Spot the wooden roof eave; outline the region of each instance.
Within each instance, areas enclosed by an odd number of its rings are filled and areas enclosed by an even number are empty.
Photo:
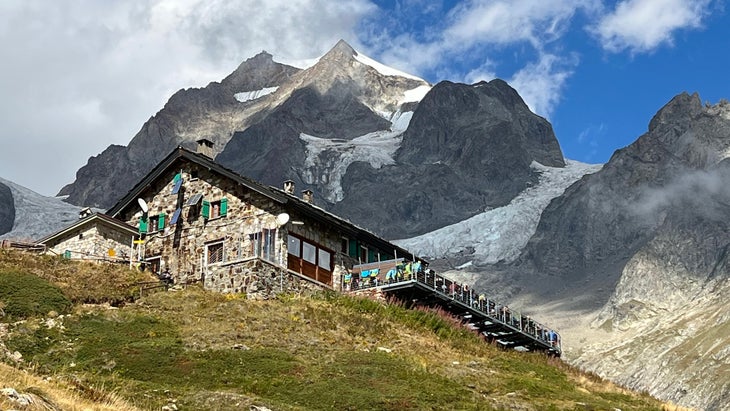
[[[399,257],[415,256],[413,253],[382,238],[373,233],[350,222],[334,215],[318,207],[304,201],[290,194],[284,194],[288,199],[287,205],[303,216],[329,226],[334,227],[349,237],[365,242],[383,251],[395,251]],[[427,262],[419,257],[418,259]]]
[[[61,230],[42,238],[37,241],[38,244],[45,244],[60,237],[62,237],[71,232],[85,225],[89,224],[95,220],[98,220],[111,226],[120,229],[120,231],[125,231],[133,235],[138,234],[136,226],[135,228],[121,221],[99,213],[94,213],[89,216],[79,220],[76,222]]]

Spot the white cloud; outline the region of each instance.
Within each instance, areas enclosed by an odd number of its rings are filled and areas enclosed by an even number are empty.
[[[532,0],[501,1],[471,0],[463,3],[453,9],[449,17],[452,24],[444,32],[444,44],[448,49],[469,47],[475,44],[512,44],[526,41],[539,49],[542,45],[563,35],[568,27],[568,22],[579,9],[593,10],[597,7],[596,1],[576,1],[556,0],[552,1]]]
[[[0,102],[0,143],[0,176],[45,194],[55,194],[62,185],[72,181],[76,169],[111,143],[127,144],[148,118],[160,109],[176,90],[220,80],[245,60],[264,49],[274,54],[278,61],[293,63],[321,55],[342,38],[351,41],[356,38],[355,29],[364,16],[377,9],[367,0],[349,0],[334,2],[322,0],[143,0],[132,2],[101,2],[93,0],[62,2],[35,0],[2,0],[0,4],[0,49],[3,59],[0,87],[4,95]]]
[[[560,96],[567,80],[579,60],[574,56],[568,58],[547,54],[542,54],[538,62],[529,64],[519,71],[508,81],[511,86],[515,88],[532,111],[549,119],[560,100]]]
[[[468,84],[472,84],[476,83],[480,81],[489,81],[497,77],[495,72],[497,64],[494,61],[488,60],[481,65],[469,71],[464,77],[465,82]]]
[[[680,29],[695,29],[701,27],[703,18],[709,14],[709,7],[712,0],[624,0],[619,3],[613,12],[603,17],[596,25],[590,29],[600,40],[605,49],[612,52],[620,52],[628,49],[631,53],[649,52],[663,44],[672,44],[674,34]]]

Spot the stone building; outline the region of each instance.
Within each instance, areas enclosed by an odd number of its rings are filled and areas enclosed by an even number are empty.
[[[176,283],[201,282],[206,289],[265,297],[278,292],[310,287],[340,289],[342,274],[355,264],[391,259],[398,256],[411,256],[407,251],[312,204],[312,191],[304,190],[301,198],[294,194],[294,183],[286,181],[282,189],[263,185],[225,168],[206,155],[179,147],[164,159],[123,198],[106,213],[138,229],[141,241],[134,253],[144,256],[144,264],[154,272],[169,272]],[[207,140],[200,140],[200,147],[207,147]]]
[[[131,254],[134,242],[139,236],[137,228],[129,225],[124,222],[100,213],[93,213],[85,208],[81,213],[79,221],[60,231],[38,240],[38,244],[43,244],[46,248],[46,252],[74,259],[121,262],[127,263],[137,258]]]

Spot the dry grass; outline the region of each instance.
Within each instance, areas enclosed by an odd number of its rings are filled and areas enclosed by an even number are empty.
[[[59,287],[70,300],[76,303],[104,303],[119,304],[130,301],[139,293],[136,283],[158,280],[148,273],[132,270],[124,265],[103,264],[88,262],[72,261],[56,256],[40,256],[35,254],[5,249],[0,249],[0,271],[21,269],[25,273],[32,274],[49,281]]]
[[[40,318],[10,328],[4,339],[9,349],[22,351],[26,364],[33,363],[34,369],[56,377],[49,383],[39,379],[11,383],[20,392],[34,391],[62,409],[134,409],[123,403],[103,408],[122,397],[145,409],[158,409],[173,397],[183,409],[239,410],[241,406],[264,405],[275,410],[346,409],[413,410],[498,410],[505,409],[536,410],[674,410],[647,396],[623,390],[543,355],[498,350],[443,313],[429,310],[409,310],[399,304],[378,302],[328,293],[305,297],[286,295],[269,301],[248,300],[242,295],[224,295],[190,287],[186,290],[153,294],[115,310],[103,305],[77,305],[72,315],[63,317],[63,328],[30,327]],[[9,264],[0,253],[0,269],[26,264],[25,271],[38,272],[69,292],[83,288],[77,280],[106,272],[85,265],[44,258],[35,261],[10,255],[16,265]],[[90,405],[61,405],[77,401],[90,401]],[[105,280],[121,290],[118,280]],[[0,403],[2,409],[13,404]]]
[[[115,393],[105,392],[101,390],[80,389],[78,385],[55,379],[43,379],[27,371],[19,370],[8,365],[0,363],[0,379],[3,388],[13,388],[20,394],[26,394],[34,401],[28,406],[22,407],[6,396],[0,394],[0,409],[20,409],[30,411],[46,411],[50,410],[81,411],[91,410],[98,411],[139,411],[139,409],[131,405]],[[93,390],[93,398],[87,398]]]

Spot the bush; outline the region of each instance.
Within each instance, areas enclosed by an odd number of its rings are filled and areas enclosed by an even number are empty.
[[[12,270],[2,270],[0,274],[0,299],[6,319],[19,319],[42,315],[45,315],[51,311],[62,313],[68,312],[72,306],[71,302],[58,287],[45,280],[34,275]]]

